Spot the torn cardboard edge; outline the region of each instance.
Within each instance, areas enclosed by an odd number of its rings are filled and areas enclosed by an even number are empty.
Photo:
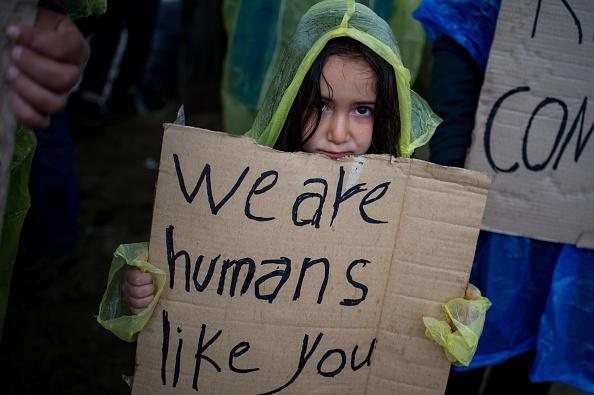
[[[318,153],[296,152],[285,152],[266,146],[257,143],[255,139],[244,135],[233,134],[220,131],[215,131],[187,125],[182,125],[174,123],[164,123],[163,125],[165,134],[169,129],[176,130],[185,130],[189,131],[193,130],[202,133],[210,133],[224,136],[224,138],[244,140],[258,149],[264,152],[270,152],[282,155],[288,155],[301,157],[314,156],[335,163],[352,163],[356,165],[368,159],[375,159],[393,163],[410,163],[419,169],[425,169],[420,173],[428,178],[433,177],[446,181],[470,187],[475,187],[488,189],[492,182],[492,177],[487,173],[465,168],[445,166],[414,158],[405,158],[397,157],[387,154],[369,154],[354,156],[349,156],[335,160]]]

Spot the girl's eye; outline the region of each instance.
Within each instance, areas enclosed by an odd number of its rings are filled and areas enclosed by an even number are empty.
[[[373,110],[371,107],[367,106],[358,106],[355,111],[357,115],[365,116],[369,116],[372,114]]]
[[[325,112],[329,110],[329,106],[328,103],[322,102],[320,102],[318,106],[321,112]]]

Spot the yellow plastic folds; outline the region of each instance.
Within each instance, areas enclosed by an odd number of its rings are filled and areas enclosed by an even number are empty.
[[[120,245],[114,253],[109,273],[107,287],[100,305],[97,320],[102,326],[113,333],[122,340],[132,342],[136,340],[139,332],[143,329],[151,316],[166,282],[166,273],[147,262],[148,256],[148,242],[130,244]],[[156,291],[155,295],[149,306],[138,315],[131,315],[123,299],[121,286],[123,274],[131,266],[139,267],[142,271],[151,273]]]
[[[456,298],[449,301],[442,306],[446,316],[446,320],[440,320],[430,317],[422,317],[426,328],[425,334],[428,338],[435,341],[443,348],[447,358],[455,365],[468,366],[470,363],[476,351],[479,339],[482,332],[487,310],[491,307],[491,303],[486,297],[482,297],[479,290],[469,283],[470,290],[478,295],[473,299]]]
[[[348,36],[364,44],[393,66],[397,86],[401,128],[398,152],[401,157],[410,157],[415,149],[427,143],[440,121],[424,100],[410,89],[410,72],[403,66],[396,41],[389,25],[367,7],[352,0],[327,0],[314,5],[305,13],[288,45],[276,59],[272,67],[274,77],[271,81],[258,114],[248,135],[255,138],[261,145],[274,146],[293,102],[305,76],[314,61],[329,40],[339,37]]]

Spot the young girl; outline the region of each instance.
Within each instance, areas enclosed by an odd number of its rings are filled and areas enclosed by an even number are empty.
[[[293,38],[275,65],[276,75],[267,91],[267,98],[247,135],[254,137],[261,144],[285,151],[300,151],[323,154],[334,159],[349,155],[359,155],[370,153],[409,157],[415,149],[428,141],[439,121],[424,101],[411,91],[409,84],[410,77],[408,71],[402,64],[396,43],[388,24],[366,7],[353,1],[329,0],[314,5],[303,17]],[[122,288],[124,298],[132,314],[138,314],[151,303],[154,291],[152,276],[132,267],[124,273]]]

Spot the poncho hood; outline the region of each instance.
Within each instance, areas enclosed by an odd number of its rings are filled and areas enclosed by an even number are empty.
[[[248,135],[255,138],[260,145],[274,146],[290,109],[306,74],[317,57],[329,40],[339,37],[349,37],[362,43],[383,58],[393,67],[397,84],[401,131],[397,149],[400,156],[409,158],[415,149],[427,143],[441,120],[432,111],[426,102],[410,89],[410,72],[403,66],[396,41],[388,24],[367,7],[352,0],[327,0],[314,5],[301,19],[294,35],[273,66],[273,73],[275,77],[268,88],[265,98]]]

